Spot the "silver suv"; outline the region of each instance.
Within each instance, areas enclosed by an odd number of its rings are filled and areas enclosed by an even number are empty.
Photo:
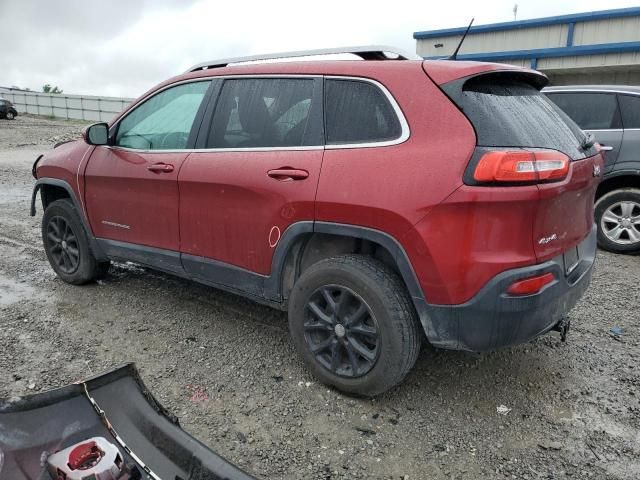
[[[606,152],[603,180],[597,190],[595,212],[598,229],[598,243],[601,248],[618,253],[629,253],[640,252],[640,87],[599,85],[597,86],[562,86],[546,88],[542,91],[584,130],[592,133]]]

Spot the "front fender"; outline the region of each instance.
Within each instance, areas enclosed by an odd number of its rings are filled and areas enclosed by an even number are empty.
[[[91,250],[97,259],[101,261],[107,259],[107,257],[97,243],[89,224],[88,220],[80,203],[78,200],[76,195],[71,186],[66,181],[54,178],[43,177],[37,180],[34,186],[32,194],[30,210],[30,216],[35,216],[36,212],[36,208],[35,204],[37,195],[44,185],[50,185],[55,187],[64,189],[73,205],[78,213],[90,245]]]

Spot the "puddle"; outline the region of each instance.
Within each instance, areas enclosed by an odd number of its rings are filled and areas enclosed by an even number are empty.
[[[24,283],[17,282],[11,278],[5,277],[0,275],[0,306],[4,306],[19,302],[20,301],[33,298],[35,291],[33,288]]]

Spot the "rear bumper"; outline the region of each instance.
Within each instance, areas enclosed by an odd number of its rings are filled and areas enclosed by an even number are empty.
[[[419,309],[428,339],[436,347],[460,350],[477,351],[485,351],[527,342],[551,330],[575,305],[582,296],[590,283],[596,252],[596,229],[595,224],[590,234],[578,246],[581,261],[569,275],[565,274],[564,259],[562,255],[541,264],[505,271],[495,277],[475,296],[468,302],[458,305],[426,305]],[[504,293],[509,285],[515,281],[551,271],[557,279],[536,294],[520,297],[508,296]]]

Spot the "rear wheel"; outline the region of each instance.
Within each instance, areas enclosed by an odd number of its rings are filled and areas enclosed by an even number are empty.
[[[98,262],[92,252],[85,231],[78,213],[70,201],[65,199],[55,201],[48,205],[43,216],[42,225],[42,238],[47,257],[54,271],[65,282],[78,285],[91,281],[106,273],[108,269],[108,262]]]
[[[631,253],[640,251],[640,189],[626,188],[609,192],[597,200],[595,207],[595,214],[598,230],[598,243],[601,248],[617,253]]]
[[[346,255],[320,261],[304,272],[293,288],[289,306],[289,325],[292,338],[297,350],[310,370],[323,382],[347,393],[369,396],[380,394],[402,381],[417,359],[422,338],[415,310],[401,280],[392,270],[381,262],[370,257],[358,255]]]

